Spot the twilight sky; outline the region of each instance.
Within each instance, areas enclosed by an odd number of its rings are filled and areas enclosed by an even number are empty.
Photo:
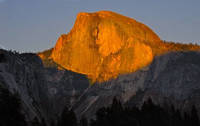
[[[102,10],[109,10],[128,16],[137,20],[147,25],[152,29],[159,35],[161,39],[171,41],[188,43],[191,42],[200,44],[200,0],[0,0],[0,47],[15,50],[22,52],[32,52],[41,51],[52,47],[55,45],[56,41],[61,34],[69,32],[72,27],[75,20],[78,12],[92,12]]]

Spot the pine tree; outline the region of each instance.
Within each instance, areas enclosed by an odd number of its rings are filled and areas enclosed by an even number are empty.
[[[31,121],[31,126],[39,126],[40,125],[39,121],[37,117],[33,117],[35,118]]]
[[[75,114],[73,110],[69,110],[68,107],[65,107],[62,113],[58,123],[58,126],[77,126],[77,119]]]
[[[199,119],[197,111],[195,106],[192,106],[191,115],[191,119],[190,126],[199,126]]]
[[[88,126],[88,123],[87,118],[86,118],[83,116],[80,121],[80,126]]]
[[[18,94],[17,93],[15,94],[10,93],[9,90],[4,88],[0,86],[0,126],[26,126],[25,116],[22,113],[21,101]]]
[[[44,118],[42,118],[41,122],[41,126],[47,126]]]
[[[50,124],[50,126],[56,126],[54,121],[52,120]]]

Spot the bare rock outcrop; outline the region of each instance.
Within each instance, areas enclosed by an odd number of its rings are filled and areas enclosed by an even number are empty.
[[[110,11],[100,11],[95,13],[78,13],[76,21],[74,26],[69,34],[61,35],[52,51],[51,58],[58,64],[69,70],[87,75],[94,81],[98,81],[102,82],[116,77],[120,74],[129,73],[133,72],[149,64],[153,59],[153,55],[151,47],[144,42],[153,43],[160,43],[160,38],[149,28],[145,25],[135,20]]]

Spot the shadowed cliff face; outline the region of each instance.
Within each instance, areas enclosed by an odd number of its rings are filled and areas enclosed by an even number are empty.
[[[88,75],[93,81],[104,81],[113,78],[117,77],[117,75],[127,73],[133,72],[151,63],[153,56],[151,47],[144,43],[146,42],[151,43],[160,43],[159,37],[150,29],[146,26],[132,19],[112,12],[106,11],[101,11],[94,13],[79,13],[74,26],[70,33],[66,35],[61,35],[56,44],[52,52],[51,57],[56,63],[60,65],[69,70]]]

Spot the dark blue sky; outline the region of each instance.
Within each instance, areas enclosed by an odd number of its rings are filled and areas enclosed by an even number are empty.
[[[159,35],[161,39],[171,41],[188,43],[191,42],[200,44],[200,0],[0,0],[0,45],[8,49],[11,49],[19,51],[32,51],[34,52],[43,50],[54,46],[58,37],[62,34],[69,32],[72,27],[75,20],[78,12],[92,12],[102,10],[110,10],[133,18],[147,25],[152,29]]]

